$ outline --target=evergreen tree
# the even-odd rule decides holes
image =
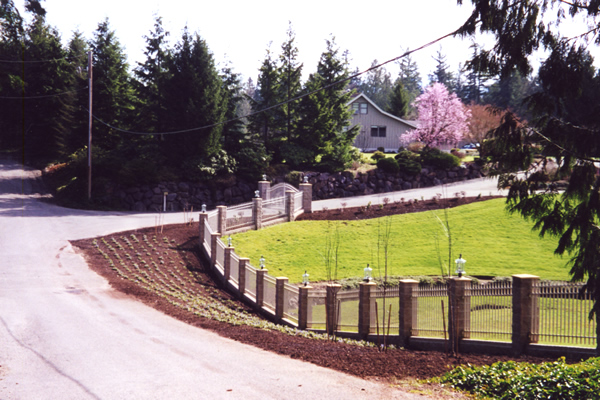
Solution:
[[[392,90],[392,85],[391,76],[384,67],[379,67],[366,73],[364,78],[359,86],[360,92],[364,94],[382,109],[384,110],[388,108],[389,104],[389,100]],[[371,65],[371,67],[378,65],[378,61],[374,60]]]
[[[222,91],[222,82],[215,67],[214,60],[205,41],[196,34],[191,36],[186,29],[183,33],[181,40],[176,45],[169,63],[169,78],[165,96],[166,104],[169,104],[167,123],[171,131],[188,130],[195,128],[206,127],[188,132],[166,135],[163,148],[172,166],[180,168],[192,178],[198,178],[198,171],[211,163],[211,158],[217,156],[221,148],[222,125],[212,126],[223,121],[227,106]]]
[[[435,70],[429,77],[431,83],[440,83],[446,86],[449,91],[454,91],[456,88],[456,80],[453,73],[450,71],[448,66],[446,62],[446,56],[442,54],[441,49],[437,51],[437,55],[433,57],[437,64]]]
[[[410,95],[411,102],[422,93],[422,86],[420,74],[418,69],[418,65],[412,59],[410,55],[402,58],[399,62],[400,73],[399,74],[399,78],[403,85],[406,90]]]
[[[316,91],[302,99],[302,120],[296,155],[295,165],[314,165],[326,171],[338,171],[346,167],[353,160],[352,143],[359,132],[357,126],[348,129],[352,112],[347,105],[353,93],[347,90],[347,82],[331,85],[348,77],[347,66],[339,56],[339,50],[336,46],[334,38],[326,41],[326,51],[321,55],[316,72],[310,75],[306,84],[305,91],[309,93]]]
[[[110,29],[108,18],[98,25],[90,46],[93,53],[93,113],[106,124],[123,129],[127,129],[132,121],[133,95],[133,87],[128,71],[128,65],[126,61],[126,56],[114,32]],[[126,138],[123,134],[99,122],[94,122],[93,127],[93,144],[105,150],[116,150],[121,144],[123,140],[129,140],[130,136]]]
[[[88,134],[89,114],[88,109],[89,105],[88,58],[89,44],[84,38],[81,32],[75,31],[69,42],[67,50],[67,57],[73,69],[72,82],[72,86],[75,108],[74,107],[71,127],[66,132],[64,147],[63,148],[65,155],[72,154],[78,150],[82,150],[87,146]]]
[[[267,165],[267,158],[264,146],[258,134],[247,131],[244,120],[241,118],[249,112],[249,106],[246,96],[251,96],[253,89],[253,84],[250,78],[244,88],[241,83],[240,75],[236,73],[227,65],[221,72],[222,86],[226,108],[224,119],[229,122],[225,123],[223,127],[223,148],[228,155],[234,157],[236,164],[236,170],[239,175],[253,179],[257,179],[264,171]]]
[[[600,219],[600,180],[595,163],[600,155],[600,122],[598,106],[600,87],[600,80],[586,49],[590,37],[597,38],[600,26],[595,18],[600,14],[600,2],[593,0],[577,0],[569,3],[557,0],[473,0],[473,13],[458,32],[465,37],[480,32],[494,35],[495,42],[492,48],[478,55],[474,63],[480,71],[505,78],[515,75],[517,71],[521,77],[529,76],[532,70],[530,56],[542,46],[548,51],[544,57],[539,73],[539,90],[526,100],[531,114],[526,122],[513,113],[505,113],[501,124],[483,145],[488,149],[496,174],[500,174],[499,185],[509,188],[507,204],[509,210],[533,221],[542,236],[547,234],[559,238],[555,254],[569,256],[570,273],[574,281],[585,281],[584,291],[592,294],[594,302],[589,319],[600,316],[600,231],[597,224]],[[557,28],[559,22],[579,15],[594,26],[591,31],[587,23],[579,24],[582,28],[581,35],[565,38]],[[545,183],[569,175],[568,186],[559,194],[555,185]],[[600,356],[600,324],[596,324],[597,352]],[[544,168],[552,160],[560,167],[554,172]],[[557,21],[548,20],[557,9]]]
[[[161,18],[157,16],[154,26],[154,31],[149,36],[145,36],[146,44],[146,48],[144,53],[146,56],[144,63],[139,63],[134,72],[137,81],[135,85],[137,96],[140,102],[139,108],[140,112],[136,124],[139,130],[146,132],[164,132],[170,129],[165,123],[167,111],[167,104],[165,100],[165,93],[168,89],[167,84],[169,78],[168,63],[170,55],[170,50],[166,46],[166,41],[169,33],[164,31]]]
[[[0,62],[0,109],[0,148],[7,149],[20,147],[25,130],[23,124],[23,101],[18,97],[23,97],[24,83],[23,69],[24,65],[16,62],[24,59],[24,32],[23,19],[12,0],[5,0],[0,2],[0,59],[15,61],[13,62]]]
[[[276,105],[280,102],[280,92],[279,88],[280,82],[279,75],[279,71],[271,56],[270,50],[267,50],[266,57],[259,70],[256,90],[254,92],[254,96],[251,100],[250,98],[253,116],[249,118],[249,128],[250,132],[260,135],[268,156],[276,162],[281,161],[276,143],[276,139],[281,125],[281,121],[278,117],[278,112],[272,107]]]
[[[406,118],[412,119],[416,118],[416,110],[413,104],[415,99],[422,94],[422,86],[421,79],[417,64],[412,59],[410,55],[402,58],[399,63],[400,70],[398,78],[404,87],[404,88],[408,94],[409,109],[405,115]]]
[[[481,104],[484,91],[484,75],[477,66],[472,65],[471,63],[467,63],[462,70],[459,66],[460,73],[466,73],[466,79],[460,90],[457,90],[457,94],[461,99],[464,102],[468,104]],[[471,46],[472,50],[472,59],[476,59],[481,50],[477,44],[473,43]],[[461,85],[462,81],[458,83]],[[459,82],[461,80],[459,76]]]
[[[297,97],[302,88],[301,81],[302,64],[299,64],[297,60],[298,54],[298,50],[295,46],[295,34],[290,23],[287,33],[287,39],[282,45],[282,52],[279,57],[280,64],[279,67],[279,73],[280,83],[278,88],[280,92],[279,98],[287,102],[278,109],[281,114],[283,125],[280,129],[282,129],[282,136],[281,141],[292,142],[298,121],[297,109],[299,101],[291,101],[292,98]]]
[[[499,108],[505,109],[509,109],[521,117],[525,117],[529,116],[528,112],[528,108],[525,102],[526,98],[538,90],[534,81],[521,75],[517,70],[508,76],[502,77],[491,85],[483,98],[485,102],[493,105]]]
[[[44,60],[48,61],[28,63],[24,64],[25,88],[25,124],[26,134],[24,142],[26,160],[38,163],[57,159],[62,153],[65,143],[66,131],[70,129],[75,98],[74,94],[66,93],[73,89],[72,83],[74,71],[73,65],[66,60],[67,53],[62,46],[58,32],[47,25],[43,17],[38,15],[34,19],[26,31],[25,52],[27,59],[39,61]]]
[[[410,99],[410,95],[404,86],[401,80],[397,79],[394,85],[390,98],[388,107],[386,111],[401,118],[406,118],[410,111],[411,100]]]

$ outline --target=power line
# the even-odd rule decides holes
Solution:
[[[1,64],[2,63],[13,63],[17,64],[38,63],[55,62],[65,60],[78,59],[83,57],[86,56],[85,54],[83,55],[66,57],[54,59],[38,60],[4,60],[0,59]]]
[[[102,124],[110,128],[123,133],[139,135],[165,135],[183,133],[187,133],[212,128],[257,115],[264,112],[277,108],[281,106],[301,99],[340,84],[351,80],[370,71],[377,69],[387,64],[408,56],[411,54],[424,49],[448,37],[453,36],[458,33],[459,29],[442,36],[415,49],[407,51],[401,55],[371,67],[363,71],[354,74],[346,78],[337,81],[308,93],[303,94],[255,112],[231,119],[209,125],[181,130],[164,132],[138,132],[122,129],[111,125],[105,122],[93,114],[93,118]]]
[[[86,87],[76,90],[67,91],[59,93],[46,95],[32,96],[0,96],[0,99],[17,99],[21,100],[36,99],[46,98],[57,97],[62,96],[66,94],[74,93],[88,89],[88,85]]]

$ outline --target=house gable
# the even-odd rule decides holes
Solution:
[[[417,128],[416,123],[402,119],[386,112],[380,108],[371,100],[363,94],[359,94],[347,103],[349,107],[353,110],[353,114],[351,118],[351,126],[359,125],[360,132],[354,142],[354,146],[363,151],[370,151],[375,150],[379,147],[383,147],[387,151],[397,151],[400,146],[400,137],[406,132]]]

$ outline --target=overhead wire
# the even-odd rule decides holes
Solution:
[[[53,62],[65,60],[77,59],[85,57],[87,57],[87,53],[82,55],[76,56],[71,56],[60,58],[55,59],[35,60],[8,60],[0,59],[0,63],[10,63],[21,64],[26,63],[24,64],[33,63],[38,63]]]
[[[175,131],[159,132],[139,132],[122,129],[105,122],[93,114],[91,115],[95,120],[108,127],[122,133],[138,135],[166,135],[192,132],[212,128],[257,115],[295,101],[351,80],[373,70],[375,70],[385,65],[398,60],[418,51],[422,50],[448,37],[453,36],[458,33],[459,29],[442,36],[419,47],[412,50],[408,50],[401,55],[393,58],[362,71],[349,76],[307,93],[291,98],[287,100],[265,108],[242,116],[204,126]]]
[[[62,96],[66,94],[75,93],[85,90],[89,89],[89,85],[80,89],[67,91],[59,93],[45,95],[33,96],[0,96],[0,99],[17,99],[21,100],[36,99],[46,98],[57,97]]]

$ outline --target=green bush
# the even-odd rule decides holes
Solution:
[[[385,154],[381,151],[375,151],[371,157],[371,159],[377,162],[378,161],[381,159],[382,159],[386,158]]]
[[[419,157],[418,155],[409,151],[404,150],[398,153],[395,158],[399,166],[400,171],[409,175],[415,175],[421,172],[422,166],[418,161]]]
[[[383,171],[385,172],[392,173],[398,173],[400,169],[398,163],[395,159],[391,158],[382,158],[377,161],[377,167]]]
[[[379,147],[378,146],[377,151],[384,153],[385,153],[385,148],[383,147]]]
[[[301,182],[304,174],[300,171],[292,171],[285,175],[285,182],[286,182],[293,185],[297,187]]]
[[[441,379],[441,383],[449,383],[452,387],[490,398],[503,400],[532,399],[600,399],[600,358],[592,358],[576,364],[566,364],[564,357],[554,362],[548,362],[539,364],[521,363],[512,361],[496,363],[490,366],[475,367],[471,366],[461,366],[446,374]]]
[[[427,148],[427,147],[422,150],[420,155],[421,163],[425,165],[431,166],[435,168],[446,170],[450,169],[454,167],[460,166],[460,159],[452,154],[446,153],[438,149],[434,148]]]

